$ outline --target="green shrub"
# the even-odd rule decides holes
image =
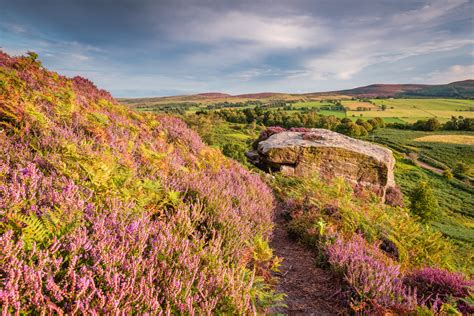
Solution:
[[[420,218],[424,222],[430,221],[435,218],[438,213],[439,208],[438,203],[435,197],[431,188],[427,182],[423,181],[411,192],[410,197],[410,209],[412,213]]]

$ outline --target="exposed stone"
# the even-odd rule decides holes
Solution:
[[[355,185],[361,185],[369,188],[384,197],[386,189],[395,185],[393,171],[395,161],[390,150],[374,144],[356,139],[324,129],[311,129],[306,132],[287,131],[274,134],[265,140],[260,141],[257,145],[257,149],[246,154],[252,163],[265,170],[279,171],[288,175],[303,176],[317,172],[321,176],[325,178],[342,177]]]

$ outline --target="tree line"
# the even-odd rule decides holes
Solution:
[[[431,118],[427,120],[419,120],[414,123],[391,123],[387,124],[387,127],[401,129],[407,129],[423,131],[449,130],[470,131],[474,131],[474,118],[466,118],[462,116],[457,116],[459,117],[452,116],[450,120],[443,124],[439,120],[435,118]]]
[[[280,110],[269,110],[262,107],[254,107],[256,108],[234,109],[223,109],[218,111],[214,111],[213,114],[226,121],[231,123],[252,124],[252,123],[267,126],[280,126],[286,128],[296,127],[317,128],[323,128],[336,131],[351,136],[366,136],[371,131],[377,128],[381,128],[385,126],[384,121],[380,118],[375,118],[366,120],[359,119],[355,122],[348,118],[338,118],[332,115],[328,116],[318,114],[317,111],[299,112],[288,112]],[[195,113],[198,115],[210,115],[209,111],[202,110]]]

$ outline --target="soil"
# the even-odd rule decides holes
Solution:
[[[270,244],[274,251],[275,255],[283,259],[278,275],[279,281],[277,292],[286,294],[285,303],[286,307],[275,308],[269,312],[272,314],[279,313],[293,315],[338,315],[347,314],[347,310],[341,300],[342,292],[339,281],[334,278],[329,271],[319,268],[316,263],[314,253],[300,244],[289,236],[285,227],[285,221],[280,211],[276,218],[274,231],[272,240]]]
[[[443,170],[440,169],[432,166],[418,159],[418,154],[416,153],[411,152],[411,153],[407,155],[405,153],[405,158],[407,158],[411,160],[418,166],[425,169],[441,175],[443,174]]]

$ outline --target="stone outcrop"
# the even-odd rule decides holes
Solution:
[[[265,170],[279,171],[288,175],[302,176],[316,173],[325,178],[342,177],[355,185],[360,185],[371,189],[384,197],[387,188],[395,185],[393,171],[395,161],[390,150],[374,144],[356,139],[324,129],[309,129],[304,132],[288,131],[280,132],[272,135],[266,139],[259,141],[256,145],[256,149],[246,154],[250,161],[259,167]]]

